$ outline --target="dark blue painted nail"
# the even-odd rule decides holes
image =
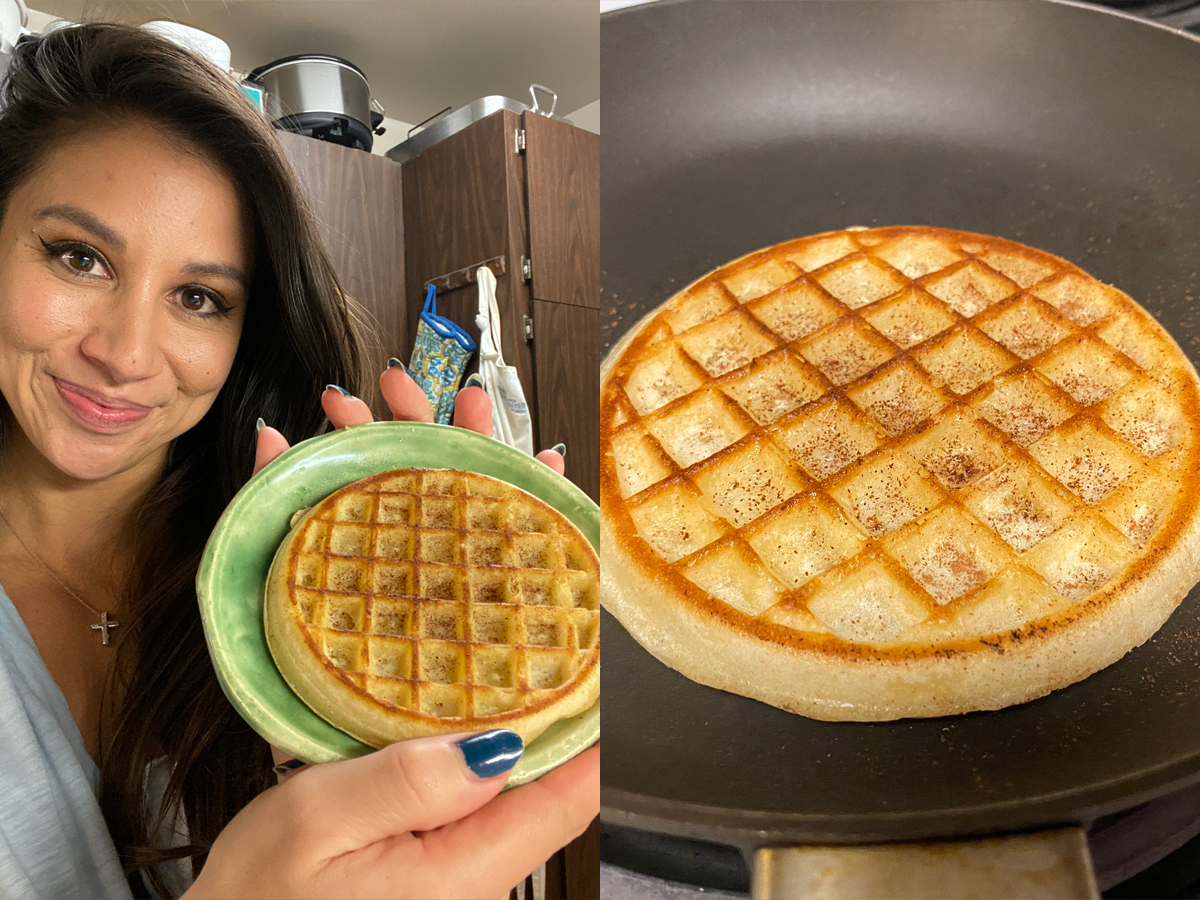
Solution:
[[[335,384],[328,384],[325,389],[332,389],[336,390],[341,393],[345,397],[350,397],[352,396],[349,391]]]
[[[565,458],[566,448],[565,444],[560,442],[549,449],[553,451],[558,453]]]
[[[389,369],[397,366],[407,373],[407,369],[404,365],[400,359],[393,357],[388,360],[387,366]]]
[[[264,428],[266,424],[263,418],[259,417],[256,422],[256,434],[260,432]]]
[[[478,373],[472,373],[467,379],[465,383],[465,387],[475,387],[484,388],[484,381]]]
[[[273,773],[281,776],[288,771],[294,770],[308,765],[300,759],[292,759],[282,763],[273,766]]]
[[[496,729],[467,737],[455,743],[462,752],[467,765],[475,775],[484,779],[494,777],[510,771],[521,757],[524,747],[522,739],[514,732],[504,729]]]

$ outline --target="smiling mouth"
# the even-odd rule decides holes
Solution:
[[[117,401],[107,398],[74,384],[53,378],[56,388],[65,405],[77,421],[94,431],[111,434],[122,431],[145,418],[154,408],[124,401]]]

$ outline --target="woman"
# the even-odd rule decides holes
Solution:
[[[0,651],[0,896],[107,897],[170,893],[160,863],[182,857],[198,877],[186,896],[497,896],[586,826],[598,807],[598,758],[594,750],[537,782],[494,799],[514,761],[509,733],[408,742],[357,760],[315,767],[274,785],[272,750],[239,719],[219,688],[204,644],[193,585],[202,548],[222,510],[253,471],[330,420],[337,428],[371,419],[360,400],[362,356],[349,310],[270,129],[220,73],[186,52],[133,28],[85,24],[17,48],[0,102]],[[428,405],[400,366],[381,375],[383,394],[399,418],[428,418]],[[487,431],[491,416],[484,392],[468,387],[459,397],[457,424]],[[180,809],[185,846],[171,850],[168,826]],[[165,775],[161,801],[146,803],[155,770]]]

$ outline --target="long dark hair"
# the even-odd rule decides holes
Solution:
[[[255,265],[243,331],[232,369],[212,408],[194,428],[176,439],[163,477],[139,501],[124,530],[137,562],[123,584],[123,621],[112,670],[125,692],[111,729],[101,740],[101,806],[134,893],[146,894],[136,870],[144,868],[160,896],[168,893],[155,864],[189,855],[198,874],[217,835],[235,813],[273,782],[269,746],[240,719],[218,685],[203,638],[194,584],[203,547],[220,514],[251,474],[259,416],[295,442],[328,428],[318,399],[330,381],[361,393],[363,357],[356,313],[341,293],[310,214],[271,129],[222,72],[187,51],[134,27],[91,23],[58,31],[17,48],[0,95],[0,220],[15,189],[33,174],[46,153],[65,136],[130,120],[151,122],[187,150],[212,162],[232,180],[252,220],[255,233]],[[182,802],[191,844],[171,852],[151,845],[160,820]],[[147,812],[144,798],[146,766],[163,753],[173,765],[160,810]]]

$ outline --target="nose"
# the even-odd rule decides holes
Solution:
[[[105,303],[95,305],[96,314],[80,343],[80,352],[114,383],[126,383],[152,377],[160,372],[163,364],[163,356],[159,345],[162,334],[162,318],[166,310],[162,300],[150,285],[126,283],[110,294]]]

